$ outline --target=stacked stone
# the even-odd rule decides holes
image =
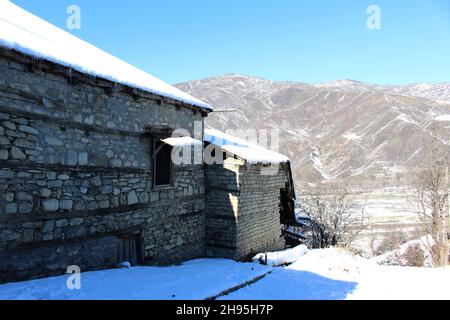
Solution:
[[[76,264],[85,270],[113,267],[117,262],[118,241],[122,235],[138,233],[141,237],[145,263],[153,264],[177,262],[205,255],[204,239],[205,235],[204,218],[205,199],[204,170],[202,165],[173,166],[173,184],[161,189],[152,185],[151,137],[146,133],[153,128],[169,127],[175,129],[184,128],[192,133],[195,121],[203,122],[203,114],[187,106],[147,93],[136,93],[123,86],[99,79],[92,78],[44,61],[36,61],[11,51],[0,48],[0,282],[65,273],[67,265]]]
[[[256,164],[252,165],[247,164],[237,165],[219,165],[207,166],[205,171],[207,192],[206,197],[206,234],[207,254],[212,257],[225,257],[239,260],[248,258],[257,253],[272,250],[283,249],[284,243],[281,238],[280,207],[280,192],[285,185],[288,178],[286,172],[280,167],[276,175],[267,175],[261,174],[265,167]]]

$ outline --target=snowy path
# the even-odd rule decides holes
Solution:
[[[183,299],[190,300],[205,299],[218,294],[223,291],[239,285],[269,272],[271,268],[252,263],[237,263],[231,260],[221,259],[200,259],[187,262],[179,266],[167,267],[137,267],[129,269],[116,269],[81,273],[81,290],[67,290],[66,282],[69,276],[62,276],[23,282],[0,285],[0,300],[8,300],[12,299],[29,300],[41,299],[50,300],[92,300],[98,299],[117,300],[130,300],[134,299],[143,300],[174,300]]]
[[[328,300],[339,299],[357,299],[361,300],[372,299],[450,299],[450,269],[437,269],[379,266],[374,261],[352,256],[338,249],[329,249],[325,250],[313,250],[301,257],[293,264],[284,268],[277,268],[273,273],[256,283],[220,299],[263,299],[283,300],[312,299]]]

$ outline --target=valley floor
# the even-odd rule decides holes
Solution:
[[[237,286],[266,274],[264,278],[218,299],[263,299],[286,300],[299,299],[339,300],[348,299],[450,299],[450,268],[438,269],[380,266],[374,261],[351,255],[341,249],[327,249],[323,250],[300,251],[297,261],[286,267],[271,268],[254,263],[242,263],[221,259],[202,259],[190,261],[179,266],[167,267],[141,267],[81,273],[81,290],[68,290],[65,284],[69,276],[64,276],[0,285],[0,299],[174,299],[205,299]]]

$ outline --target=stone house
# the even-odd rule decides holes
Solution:
[[[204,238],[204,170],[202,164],[171,166],[169,147],[160,140],[169,137],[174,129],[182,128],[194,136],[194,130],[203,131],[203,119],[212,110],[207,104],[176,89],[25,11],[8,1],[1,1],[0,6],[0,277],[0,282],[64,273],[68,265],[79,265],[82,270],[111,267],[120,261],[129,260],[135,263],[151,264],[170,263],[203,256],[205,251]]]
[[[205,156],[213,152],[214,156],[224,159],[222,163],[218,161],[205,165],[206,189],[206,248],[208,256],[229,258],[237,260],[245,260],[251,258],[257,253],[269,250],[274,251],[285,247],[285,236],[289,226],[295,224],[294,206],[295,194],[293,179],[289,159],[281,154],[268,150],[235,137],[213,129],[205,129],[204,140],[206,144]]]
[[[204,119],[212,109],[209,105],[112,56],[27,12],[8,1],[0,1],[0,283],[66,273],[68,265],[78,265],[83,271],[115,267],[119,262],[128,261],[132,264],[169,264],[195,258],[209,256],[239,259],[272,246],[283,247],[280,237],[281,223],[288,218],[293,192],[289,163],[284,159],[275,163],[283,169],[276,176],[260,176],[258,171],[268,164],[246,162],[236,154],[234,163],[204,165],[203,160],[175,165],[170,157],[174,147],[186,144],[202,148]],[[186,137],[172,137],[173,131],[183,129]]]

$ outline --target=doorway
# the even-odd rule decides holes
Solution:
[[[118,237],[119,242],[118,243],[118,263],[126,262],[130,262],[131,266],[136,266],[142,264],[143,259],[142,246],[142,237],[139,233],[132,234],[122,235]]]

